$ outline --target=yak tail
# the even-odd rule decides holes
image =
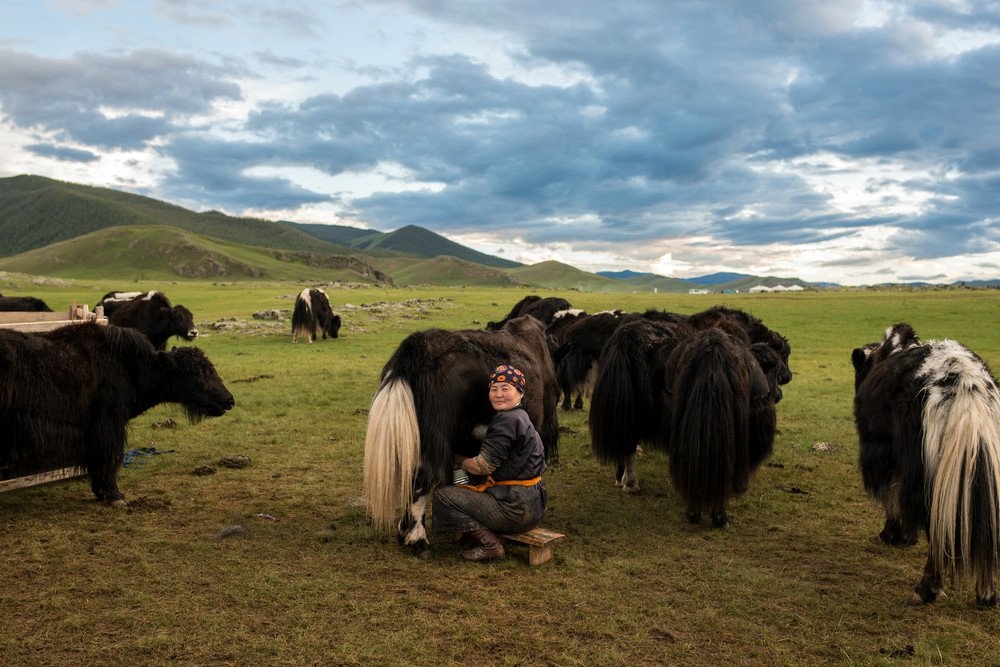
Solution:
[[[370,409],[365,444],[363,483],[363,495],[367,503],[367,511],[375,527],[379,529],[391,528],[412,499],[412,481],[420,463],[420,436],[413,393],[408,382],[398,378],[389,378],[381,387],[374,398]]]
[[[697,515],[711,511],[723,510],[729,496],[746,490],[750,477],[748,430],[749,408],[746,387],[741,387],[740,376],[744,365],[720,330],[710,329],[684,343],[674,352],[681,355],[673,389],[674,403],[670,421],[670,473],[675,489],[686,505],[687,510]]]
[[[292,317],[292,325],[293,341],[302,335],[311,341],[314,334],[314,329],[313,325],[314,319],[311,302],[311,296],[308,288],[302,291],[295,300]]]
[[[619,335],[611,338],[603,351],[598,374],[594,384],[589,415],[592,449],[600,463],[619,463],[635,452],[641,435],[635,415],[640,408],[638,402],[641,397],[636,390],[635,384],[638,380],[634,364],[643,358],[642,350],[638,346],[639,341],[630,337]]]
[[[927,495],[930,499],[929,534],[930,554],[939,571],[961,579],[975,579],[977,583],[989,585],[997,569],[1000,550],[1000,397],[991,382],[984,385],[967,376],[961,376],[952,396],[933,390],[929,392],[922,416],[924,429],[923,450],[925,461]]]

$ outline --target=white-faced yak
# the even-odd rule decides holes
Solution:
[[[1000,390],[986,363],[971,350],[952,340],[921,342],[910,325],[903,323],[887,328],[883,340],[853,350],[852,361],[855,371],[854,413],[860,444],[859,465],[865,489],[885,507],[886,520],[879,538],[892,545],[915,545],[922,530],[930,543],[924,572],[913,594],[916,602],[930,603],[941,595],[945,576],[952,581],[975,580],[977,602],[991,606],[997,604],[995,577],[1000,555]]]
[[[169,351],[157,351],[146,337],[133,329],[87,323],[70,325],[45,333],[23,333],[0,328],[0,480],[73,466],[86,467],[95,497],[112,504],[124,504],[124,497],[116,483],[126,448],[126,425],[133,418],[161,403],[179,403],[192,421],[223,414],[234,406],[234,399],[201,349],[186,346]]]

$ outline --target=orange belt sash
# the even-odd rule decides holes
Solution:
[[[542,478],[540,475],[534,478],[525,480],[511,480],[495,481],[491,475],[488,475],[485,481],[477,485],[467,484],[458,484],[454,486],[466,488],[478,492],[482,492],[493,486],[532,486],[540,482]]]

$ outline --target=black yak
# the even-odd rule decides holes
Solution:
[[[727,326],[702,329],[681,340],[670,356],[664,368],[666,391],[662,408],[663,429],[670,434],[656,442],[667,451],[674,488],[684,503],[688,521],[698,522],[703,513],[710,513],[714,526],[721,527],[728,525],[727,504],[731,497],[745,493],[753,474],[771,453],[776,429],[775,398],[766,376],[779,362],[778,354],[762,343],[751,346],[745,331],[730,322]]]
[[[622,322],[607,341],[599,361],[589,415],[593,451],[600,462],[616,464],[616,483],[629,493],[639,491],[634,465],[637,448],[642,441],[655,449],[669,452],[671,446],[670,407],[675,400],[668,395],[676,378],[666,370],[667,361],[681,343],[696,332],[719,328],[738,335],[748,345],[755,363],[765,375],[769,392],[775,404],[783,398],[782,386],[793,378],[788,363],[791,350],[786,339],[763,324],[761,320],[741,310],[719,306],[691,315],[685,315],[654,310],[623,315]]]
[[[520,300],[503,319],[497,322],[488,322],[486,329],[494,331],[501,330],[508,321],[520,317],[529,315],[540,321],[546,327],[551,324],[557,312],[573,309],[571,305],[566,299],[559,297],[542,297],[535,295],[529,295]]]
[[[24,296],[0,296],[0,312],[54,312],[43,300],[36,297]]]
[[[23,333],[0,328],[0,477],[10,478],[72,466],[86,467],[95,497],[113,504],[125,503],[116,481],[126,448],[126,426],[131,419],[161,403],[179,403],[193,422],[207,416],[220,416],[234,406],[234,400],[205,354],[199,348],[187,347],[158,352],[144,335],[134,330],[91,323],[71,324],[47,333]]]

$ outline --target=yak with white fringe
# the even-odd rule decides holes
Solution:
[[[986,362],[971,350],[952,340],[921,342],[910,324],[900,323],[886,329],[883,340],[853,350],[852,361],[855,371],[854,415],[860,442],[860,467],[865,489],[884,506],[886,518],[880,539],[890,545],[914,545],[923,531],[930,543],[924,572],[914,592],[915,602],[930,603],[943,596],[943,585],[946,578],[954,584],[974,580],[978,604],[992,606],[997,603],[995,578],[1000,550],[1000,390]]]

